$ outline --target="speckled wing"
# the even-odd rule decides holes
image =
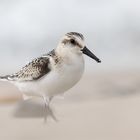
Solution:
[[[8,75],[4,77],[6,79],[10,81],[20,81],[20,82],[24,81],[28,81],[37,80],[39,79],[50,72],[51,68],[50,69],[50,64],[49,57],[45,56],[43,56],[38,58],[37,58],[33,60],[33,61],[29,63],[18,72],[12,75]]]

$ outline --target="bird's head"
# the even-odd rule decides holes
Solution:
[[[57,46],[57,50],[60,54],[64,54],[68,55],[66,54],[71,53],[79,55],[85,54],[95,60],[99,63],[101,62],[100,59],[95,56],[85,45],[84,40],[84,36],[82,34],[75,32],[70,32],[66,34],[65,34],[60,41],[58,47]]]

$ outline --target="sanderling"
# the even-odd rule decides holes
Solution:
[[[45,102],[45,106],[49,108],[49,104],[53,97],[62,94],[66,91],[74,86],[80,79],[83,74],[84,68],[84,63],[83,54],[85,54],[94,59],[99,63],[101,62],[99,58],[98,58],[85,46],[84,39],[83,35],[79,33],[75,32],[70,32],[66,34],[62,37],[62,38],[58,44],[58,46],[50,52],[39,57],[34,59],[20,70],[17,72],[11,75],[1,76],[0,79],[3,80],[8,81],[12,83],[16,86],[22,91],[24,96],[22,97],[34,97],[34,96],[43,98]],[[55,117],[52,114],[53,118]]]

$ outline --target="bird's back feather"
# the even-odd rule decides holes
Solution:
[[[54,55],[54,50],[50,52],[49,53],[42,56],[33,60],[30,62],[19,71],[11,75],[2,76],[1,75],[0,80],[5,81],[20,81],[18,82],[27,81],[31,81],[40,79],[42,77],[47,74],[51,71],[50,63],[50,59],[49,58]]]

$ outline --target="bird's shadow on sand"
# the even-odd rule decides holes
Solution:
[[[49,111],[46,107],[45,109],[44,103],[40,102],[35,102],[31,100],[28,100],[24,101],[17,102],[19,103],[17,104],[15,109],[13,113],[13,116],[16,118],[44,118],[45,122],[47,118],[48,119],[49,117],[56,121],[57,121],[57,120],[54,114],[52,109],[50,110]]]

